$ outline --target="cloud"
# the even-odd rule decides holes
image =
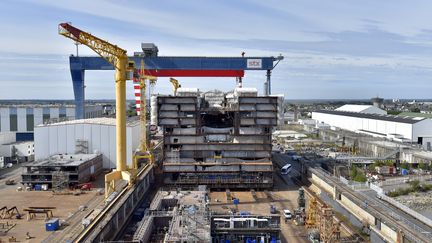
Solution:
[[[380,1],[368,0],[359,2],[339,0],[321,2],[309,0],[277,1],[244,0],[230,1],[174,1],[122,1],[29,1],[9,1],[5,0],[0,11],[0,27],[4,34],[0,36],[0,81],[4,87],[0,92],[0,98],[21,96],[32,97],[73,98],[67,55],[76,51],[73,42],[58,35],[56,25],[61,22],[71,21],[77,26],[132,52],[140,50],[140,42],[155,42],[159,47],[160,55],[211,56],[237,56],[244,50],[247,56],[268,56],[282,54],[286,57],[272,73],[273,89],[275,93],[285,93],[288,98],[337,98],[366,97],[379,93],[388,97],[427,97],[430,89],[432,61],[432,31],[429,23],[431,2],[425,1]],[[113,98],[112,72],[86,72],[86,94],[88,98]],[[198,87],[202,90],[217,88],[229,90],[235,86],[234,80],[215,78],[181,78],[184,87]],[[246,72],[244,80],[245,86],[254,86],[261,90],[265,77],[265,72]],[[167,80],[161,79],[155,92],[171,93],[171,88]],[[96,55],[88,47],[79,46],[80,55]]]

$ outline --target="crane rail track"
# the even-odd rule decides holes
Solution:
[[[72,241],[75,242],[85,242],[86,238],[94,231],[99,224],[105,217],[108,212],[115,207],[120,200],[121,200],[125,193],[127,193],[131,187],[130,186],[126,186],[126,187],[122,189],[120,193],[106,206],[104,208],[88,226]],[[146,164],[139,172],[136,177],[139,178],[145,171],[153,166],[154,165],[148,164]]]

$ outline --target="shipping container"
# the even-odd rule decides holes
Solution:
[[[46,231],[55,231],[59,229],[59,220],[58,218],[54,218],[46,222]]]

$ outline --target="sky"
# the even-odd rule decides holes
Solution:
[[[60,22],[70,22],[75,26],[121,47],[131,53],[139,51],[141,42],[153,42],[159,47],[159,55],[170,56],[239,56],[243,50],[247,56],[276,56],[280,54],[285,57],[272,72],[272,94],[285,94],[285,99],[364,99],[378,96],[386,98],[431,99],[432,83],[432,1],[428,0],[365,0],[361,1],[347,0],[242,0],[134,1],[118,0],[114,1],[84,0],[67,1],[35,0],[1,0],[0,5],[0,58],[0,99],[74,99],[68,60],[69,55],[76,52],[74,42],[59,35],[57,27]],[[86,99],[114,99],[114,71],[86,71]],[[232,78],[178,78],[183,87],[197,87],[203,91],[214,89],[233,90],[236,81]],[[265,71],[246,71],[243,87],[256,87],[261,94],[265,77]],[[159,78],[154,92],[167,94],[173,92],[167,78]],[[78,53],[82,56],[96,56],[89,48],[81,45]],[[133,88],[129,82],[127,97],[133,99]]]

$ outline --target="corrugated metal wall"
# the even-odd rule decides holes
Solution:
[[[35,156],[36,160],[44,159],[52,155],[62,153],[67,153],[72,154],[76,153],[76,141],[79,139],[84,140],[88,142],[88,153],[93,153],[96,151],[103,154],[103,168],[115,168],[116,162],[116,152],[115,139],[116,137],[115,126],[99,124],[68,124],[66,125],[62,125],[40,126],[35,128]],[[139,126],[135,126],[133,127],[127,127],[127,162],[130,166],[132,163],[132,157],[133,153],[139,144]]]

